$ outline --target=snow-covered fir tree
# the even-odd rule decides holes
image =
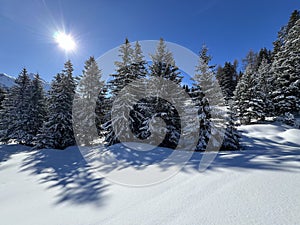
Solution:
[[[261,99],[263,103],[262,105],[262,109],[263,113],[261,115],[259,119],[264,120],[266,116],[272,116],[274,113],[274,108],[271,97],[272,83],[272,79],[270,71],[271,64],[268,58],[263,58],[257,71],[257,86],[256,91],[257,98]]]
[[[145,77],[146,73],[145,66],[145,62],[142,53],[141,48],[138,42],[135,43],[135,48],[133,49],[127,38],[122,46],[121,46],[119,51],[121,60],[116,62],[115,61],[116,69],[116,73],[112,74],[112,80],[109,82],[108,86],[110,94],[110,102],[112,110],[108,112],[108,120],[104,126],[107,134],[106,139],[107,144],[110,145],[117,143],[121,141],[126,142],[132,141],[133,137],[132,124],[135,120],[134,118],[136,114],[131,112],[134,111],[134,106],[138,101],[141,95],[140,88],[135,86],[134,87],[132,82]],[[122,94],[120,92],[123,90]]]
[[[12,132],[11,128],[14,118],[14,110],[15,96],[12,94],[11,90],[12,90],[15,88],[13,86],[10,90],[8,90],[4,99],[3,100],[2,104],[2,108],[0,111],[0,142],[8,143],[10,139],[8,135]]]
[[[144,117],[142,120],[143,125],[141,128],[142,133],[141,134],[144,138],[151,137],[159,137],[153,139],[154,143],[164,147],[176,148],[181,134],[180,127],[180,120],[178,112],[182,110],[175,108],[175,102],[180,102],[182,97],[179,92],[174,91],[173,88],[170,88],[165,81],[169,81],[174,83],[180,88],[182,77],[176,64],[172,54],[168,49],[163,39],[161,38],[157,46],[156,51],[152,56],[151,54],[152,63],[149,67],[150,80],[147,87],[152,96],[144,100],[142,104],[143,109],[141,111]],[[157,140],[164,137],[162,143],[156,143]],[[159,96],[165,96],[164,99]],[[161,82],[158,80],[162,78]],[[182,104],[181,107],[185,107]]]
[[[287,24],[288,25],[283,26],[278,33],[277,38],[277,40],[273,42],[273,49],[272,56],[274,57],[280,50],[284,44],[284,43],[286,40],[288,34],[291,28],[295,25],[296,21],[300,19],[300,13],[298,10],[294,10],[291,15]]]
[[[197,150],[205,150],[210,140],[212,144],[211,146],[221,146],[222,127],[222,123],[224,122],[224,111],[223,113],[224,99],[222,93],[214,74],[213,70],[213,66],[209,65],[211,57],[208,53],[208,48],[204,45],[201,50],[199,57],[199,62],[196,68],[195,74],[193,78],[195,88],[198,92],[197,97],[196,101],[201,101],[198,103],[196,103],[199,107],[200,134],[198,143]]]
[[[240,149],[240,145],[239,138],[240,140],[240,135],[236,127],[235,122],[236,121],[235,114],[233,108],[233,104],[230,104],[227,113],[226,122],[226,126],[223,143],[222,144],[221,150],[238,150]]]
[[[167,80],[169,80],[179,84],[181,83],[183,77],[181,76],[178,68],[175,63],[175,61],[172,54],[168,49],[163,38],[160,38],[160,40],[156,49],[155,53],[151,55],[152,65],[151,64],[149,68],[150,70],[150,76],[157,77],[161,77]]]
[[[4,104],[5,108],[3,114],[5,118],[2,121],[2,127],[3,129],[1,133],[2,139],[4,141],[14,140],[16,142],[20,144],[30,145],[32,143],[28,140],[31,135],[30,127],[27,125],[30,120],[30,113],[29,108],[31,95],[30,90],[31,82],[28,76],[27,70],[24,68],[15,81],[16,85],[13,86],[9,92],[7,100]]]
[[[38,130],[42,125],[46,115],[44,92],[39,75],[36,75],[32,81],[30,79],[28,76],[27,70],[24,68],[17,79],[15,81],[16,85],[11,88],[4,103],[4,107],[1,113],[2,117],[1,122],[1,137],[2,141],[15,141],[21,144],[28,145],[30,146],[34,144],[34,141],[37,134]]]
[[[44,121],[45,121],[47,113],[46,112],[46,100],[45,95],[40,76],[36,74],[31,82],[30,87],[30,99],[28,107],[29,107],[28,110],[29,116],[27,124],[28,130],[28,134],[26,138],[26,143],[32,145],[34,145],[35,140],[40,128],[42,127]]]
[[[3,108],[3,102],[5,98],[6,94],[6,93],[5,89],[0,86],[0,110],[4,109]]]
[[[237,76],[238,78],[237,69],[237,61],[236,61],[232,64],[229,62],[225,62],[225,63],[224,67],[221,67],[221,66],[217,68],[217,73],[216,77],[221,88],[226,102],[227,102],[233,97],[233,93],[235,89],[237,82]]]
[[[120,52],[119,56],[121,60],[115,62],[116,69],[116,73],[112,74],[111,75],[112,79],[108,84],[112,98],[113,100],[123,88],[135,78],[133,74],[131,72],[132,59],[133,55],[133,50],[131,45],[128,39],[126,37],[125,43],[120,47],[119,52]]]
[[[131,119],[130,124],[130,128],[133,133],[135,137],[142,139],[143,139],[141,135],[142,133],[140,129],[143,125],[144,113],[141,113],[142,109],[141,105],[143,104],[141,100],[143,99],[144,91],[145,87],[146,89],[145,79],[147,75],[147,67],[146,69],[147,64],[142,51],[141,46],[138,41],[136,42],[135,42],[133,54],[132,59],[131,70],[133,75],[134,73],[135,77],[135,81],[137,82],[132,82],[127,86],[127,90],[132,93],[135,103],[131,109],[130,112],[130,117]]]
[[[107,85],[103,83],[101,90],[99,90],[98,95],[96,102],[96,106],[95,110],[96,116],[96,127],[98,134],[99,137],[101,138],[106,136],[106,132],[103,126],[105,124],[108,122],[109,110],[111,109],[111,105],[110,96],[108,96],[108,90]]]
[[[207,145],[210,136],[209,133],[210,124],[209,120],[211,117],[209,106],[207,100],[204,99],[204,93],[200,87],[196,79],[194,77],[193,80],[193,85],[190,91],[190,95],[192,99],[194,105],[197,111],[198,118],[199,124],[198,137],[194,137],[197,139],[196,149],[192,149],[194,150],[199,151],[204,151]],[[192,108],[187,108],[186,112],[188,116],[189,117],[184,119],[187,120],[191,120],[190,115],[194,116],[193,115]]]
[[[264,119],[265,117],[264,109],[266,108],[265,103],[263,100],[263,93],[259,90],[257,74],[255,70],[255,63],[249,63],[242,77],[239,81],[235,91],[234,102],[234,107],[236,112],[239,119],[242,124],[250,124],[252,119]],[[251,56],[253,54],[250,52]]]
[[[94,57],[90,57],[85,63],[84,70],[77,87],[74,101],[73,114],[73,118],[76,123],[74,124],[74,128],[78,144],[85,145],[92,145],[94,140],[98,137],[98,132],[93,132],[96,131],[96,126],[97,120],[100,120],[100,118],[96,118],[100,115],[96,113],[96,104],[100,91],[102,94],[104,84],[101,80],[101,72]],[[101,110],[101,105],[100,105],[98,111]]]
[[[287,33],[282,45],[275,56],[272,64],[271,71],[273,77],[273,86],[274,88],[272,94],[271,94],[275,110],[276,115],[283,115],[288,112],[291,113],[298,113],[300,108],[299,102],[300,72],[300,49],[299,51],[300,43],[300,18],[295,23],[293,27],[290,28],[288,33]]]
[[[37,138],[36,148],[48,148],[63,149],[67,147],[75,144],[75,140],[73,131],[72,116],[72,108],[73,100],[75,92],[76,84],[74,79],[72,75],[73,67],[70,61],[65,62],[65,67],[62,73],[56,75],[51,85],[51,89],[49,93],[48,106],[48,117],[41,130]]]
[[[257,55],[256,69],[258,70],[258,69],[261,65],[263,61],[267,61],[265,62],[269,64],[272,62],[272,52],[266,48],[262,48],[262,50],[261,48]]]

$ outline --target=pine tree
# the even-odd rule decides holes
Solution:
[[[191,89],[190,95],[197,111],[198,118],[197,118],[199,122],[199,134],[196,147],[197,148],[193,150],[199,151],[203,151],[206,149],[210,136],[210,122],[211,116],[210,111],[207,100],[204,99],[205,94],[204,93],[200,87],[196,77],[195,79],[195,76],[192,80],[194,81],[193,85]],[[187,120],[186,117],[185,120]]]
[[[28,76],[27,70],[24,68],[18,77],[15,81],[16,85],[11,88],[8,101],[6,104],[7,109],[6,116],[8,117],[6,123],[6,129],[7,131],[5,136],[4,134],[4,139],[9,140],[13,140],[20,144],[28,144],[27,139],[30,133],[30,129],[28,126],[28,122],[30,119],[29,105],[30,103],[30,84],[31,82]]]
[[[11,127],[13,123],[14,119],[13,115],[15,98],[11,91],[14,88],[11,88],[11,90],[8,90],[6,95],[2,103],[2,107],[3,107],[0,111],[0,142],[7,143],[10,141],[9,134],[12,132]]]
[[[172,54],[168,49],[162,37],[159,42],[155,53],[151,55],[152,63],[149,67],[150,77],[149,85],[147,87],[152,96],[142,102],[144,119],[143,120],[142,135],[144,137],[151,137],[154,142],[153,144],[159,144],[160,138],[164,137],[164,140],[160,144],[160,146],[172,148],[176,148],[181,134],[180,120],[178,112],[184,109],[175,108],[175,103],[180,102],[182,97],[179,92],[175,93],[173,89],[168,86],[166,82],[172,82],[180,88],[182,77],[176,64]]]
[[[237,64],[232,64],[229,62],[225,62],[225,63],[224,67],[218,67],[216,77],[222,90],[224,97],[227,103],[233,96],[233,93],[236,87],[237,83],[237,72],[236,70]]]
[[[267,48],[262,48],[257,55],[256,70],[258,70],[258,69],[261,65],[264,59],[266,62],[267,63],[271,63],[272,59],[272,53],[271,51],[266,49]]]
[[[292,13],[286,26],[283,26],[278,33],[277,38],[278,39],[274,42],[273,43],[273,50],[272,55],[274,58],[277,53],[278,55],[278,53],[286,41],[287,36],[290,30],[300,18],[300,13],[298,10],[294,10]]]
[[[119,52],[120,52],[119,56],[121,59],[120,61],[116,61],[115,63],[116,69],[116,73],[112,74],[111,73],[112,79],[108,84],[109,89],[112,96],[112,101],[124,87],[133,80],[135,79],[134,75],[131,72],[132,60],[133,54],[133,50],[130,43],[128,39],[126,37],[125,43],[120,47]]]
[[[208,50],[206,46],[203,46],[201,51],[199,55],[199,63],[196,68],[196,73],[193,79],[195,82],[195,88],[198,92],[198,101],[199,111],[200,131],[200,135],[197,150],[204,150],[207,148],[209,140],[213,143],[213,146],[220,146],[221,142],[220,137],[222,132],[219,126],[222,124],[224,113],[221,108],[224,106],[224,101],[221,90],[216,79],[213,71],[213,67],[209,65],[211,58],[208,54]]]
[[[63,149],[67,147],[75,144],[75,140],[73,131],[72,116],[72,107],[73,101],[76,85],[75,81],[72,75],[73,69],[71,62],[68,60],[65,64],[65,68],[61,74],[57,74],[52,82],[48,100],[49,104],[47,109],[49,115],[40,132],[37,138],[36,148],[50,148]]]
[[[144,113],[140,112],[143,111],[140,107],[142,103],[141,100],[144,99],[140,97],[144,95],[144,93],[146,86],[145,79],[147,75],[147,63],[142,52],[141,46],[138,41],[135,44],[133,53],[132,60],[131,70],[133,75],[135,75],[135,81],[138,81],[136,82],[132,82],[127,86],[127,90],[134,95],[134,99],[135,103],[131,109],[130,112],[130,117],[131,119],[130,124],[130,128],[136,138],[142,139],[141,135],[142,131],[140,129],[143,125],[144,117]]]
[[[96,106],[95,110],[96,116],[96,126],[98,134],[99,137],[102,138],[106,136],[106,133],[104,127],[102,126],[108,122],[108,115],[111,108],[111,105],[110,98],[108,95],[108,90],[107,85],[106,85],[103,83],[102,87],[98,94],[98,96],[96,102]]]
[[[250,50],[246,56],[242,61],[243,63],[243,67],[244,71],[248,68],[246,67],[250,68],[251,66],[251,70],[257,71],[255,70],[257,70],[258,58],[257,53],[252,50]]]
[[[237,129],[236,130],[235,122],[236,120],[235,115],[233,111],[233,106],[234,105],[230,104],[229,109],[227,113],[226,124],[226,129],[225,131],[224,140],[222,144],[221,150],[239,150],[240,146],[239,141],[240,135]]]
[[[109,91],[111,95],[110,100],[112,109],[107,117],[107,121],[104,127],[107,133],[106,140],[107,144],[110,145],[120,142],[129,142],[133,140],[133,129],[132,125],[135,121],[136,113],[132,113],[135,103],[137,103],[141,95],[140,87],[133,85],[133,81],[143,78],[146,74],[145,61],[142,54],[141,47],[137,41],[133,50],[127,38],[124,43],[119,49],[121,61],[115,62],[116,67],[116,73],[111,75],[113,79],[108,84]]]
[[[285,38],[283,43],[280,49],[274,57],[274,60],[272,64],[271,71],[274,77],[273,82],[273,86],[274,88],[272,94],[273,103],[275,108],[276,115],[283,115],[288,112],[291,113],[297,113],[300,107],[299,102],[299,92],[300,82],[299,77],[300,65],[299,61],[300,57],[300,53],[299,49],[300,45],[300,41],[299,37],[300,33],[300,18],[295,24],[289,31]]]
[[[255,64],[248,64],[245,72],[239,82],[236,89],[234,99],[235,103],[234,107],[240,120],[241,124],[250,124],[252,119],[260,119],[265,118],[264,110],[265,104],[260,93],[262,92],[259,89],[258,83],[257,74],[255,70]]]
[[[262,108],[263,113],[260,117],[261,120],[264,120],[266,116],[272,116],[273,112],[274,112],[274,108],[271,97],[272,83],[272,79],[270,71],[271,65],[269,59],[267,59],[263,58],[258,69],[257,74],[257,82],[256,95],[263,101]]]
[[[37,74],[36,74],[30,85],[30,99],[28,107],[28,112],[29,116],[27,121],[28,133],[25,142],[28,145],[34,145],[35,140],[39,130],[42,126],[46,118],[46,100],[43,89],[42,82],[39,75]]]
[[[6,138],[4,138],[6,135],[6,131],[5,133],[6,128],[5,123],[4,121],[6,120],[5,111],[6,111],[5,108],[5,102],[7,101],[5,101],[7,97],[7,95],[4,90],[4,89],[0,87],[0,142],[6,141],[4,139]]]
[[[90,57],[85,63],[85,67],[83,71],[83,75],[80,77],[80,81],[77,87],[76,95],[75,100],[75,104],[73,108],[73,118],[76,122],[74,125],[75,132],[77,136],[76,137],[78,144],[85,145],[92,145],[94,140],[98,137],[98,132],[93,132],[96,131],[96,126],[97,120],[101,119],[99,114],[96,114],[96,105],[99,94],[99,92],[103,92],[103,81],[101,81],[101,72],[94,57]],[[97,105],[99,106],[98,110],[101,110],[102,105]]]
[[[0,87],[0,110],[3,110],[3,102],[5,98],[6,92],[4,89],[5,88]]]

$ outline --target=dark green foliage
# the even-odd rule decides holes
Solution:
[[[225,131],[224,140],[222,144],[221,150],[239,150],[240,148],[240,142],[239,144],[240,135],[236,127],[235,122],[236,120],[235,115],[233,111],[233,107],[231,104],[227,113],[226,123],[226,127]]]
[[[225,63],[224,67],[218,67],[216,77],[222,90],[225,100],[227,101],[233,97],[233,93],[236,87],[237,83],[237,76],[238,78],[237,71],[237,67],[236,63],[234,64],[229,63],[231,62],[225,62]]]
[[[271,69],[273,80],[272,79],[273,90],[271,95],[272,99],[275,109],[276,115],[283,115],[288,112],[293,113],[298,113],[300,108],[299,100],[300,96],[299,92],[300,84],[300,38],[299,40],[300,32],[300,18],[295,23],[293,27],[289,28],[289,32],[285,36],[285,38],[280,49],[276,54],[273,61]]]
[[[65,68],[61,74],[57,74],[52,82],[48,100],[49,104],[47,111],[49,115],[40,132],[37,138],[36,148],[48,148],[63,149],[67,147],[75,144],[75,140],[73,131],[72,114],[72,108],[76,85],[75,81],[72,75],[73,67],[70,61],[65,62]]]
[[[4,88],[0,87],[0,110],[4,109],[3,108],[3,100],[5,99],[6,91],[5,92]]]
[[[110,145],[123,141],[132,141],[132,125],[127,125],[127,120],[132,122],[137,113],[129,113],[133,110],[133,106],[138,102],[142,95],[139,87],[134,85],[132,81],[140,80],[146,76],[146,63],[142,54],[141,47],[137,41],[133,50],[127,38],[120,49],[120,53],[121,61],[115,62],[116,68],[116,73],[112,74],[112,78],[107,85],[110,95],[109,99],[103,99],[108,105],[107,109],[110,109],[106,112],[105,123],[102,127],[104,128],[106,135],[105,139],[107,144]],[[123,89],[124,93],[120,93]],[[139,128],[133,128],[136,130]]]

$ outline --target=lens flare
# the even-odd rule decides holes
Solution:
[[[59,46],[61,48],[65,50],[66,51],[74,51],[76,48],[76,44],[73,37],[69,34],[68,34],[61,32],[55,32],[53,36],[55,41]]]

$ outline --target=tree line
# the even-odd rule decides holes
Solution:
[[[105,84],[102,80],[102,72],[94,57],[90,57],[85,63],[84,69],[81,76],[73,77],[73,66],[70,60],[66,62],[62,71],[55,76],[51,84],[51,88],[48,94],[44,92],[39,74],[33,80],[29,79],[26,69],[22,70],[11,89],[7,91],[0,90],[0,141],[7,143],[12,141],[37,148],[48,148],[63,149],[68,146],[78,143],[82,145],[93,145],[99,137],[107,145],[134,140],[164,147],[175,148],[179,145],[181,138],[194,142],[192,150],[203,151],[213,142],[212,146],[219,146],[224,150],[239,150],[239,135],[236,128],[236,120],[244,125],[260,120],[264,121],[268,117],[281,117],[293,125],[294,115],[299,114],[300,104],[299,98],[300,72],[300,18],[299,11],[294,10],[287,25],[280,30],[272,51],[264,48],[257,53],[250,51],[244,60],[244,71],[238,71],[238,62],[227,62],[222,66],[211,65],[211,57],[206,46],[203,46],[199,54],[199,61],[192,78],[191,85],[182,85],[183,77],[163,39],[159,41],[156,51],[151,57],[151,63],[146,62],[139,42],[132,44],[126,39],[124,44],[119,49],[120,60],[115,63],[115,73],[111,74],[111,79]],[[164,81],[171,81],[183,90],[175,93],[166,85],[160,85],[152,81],[159,78]],[[199,126],[188,126],[196,121]],[[145,90],[152,94],[144,97]],[[188,100],[184,97],[184,93],[189,96]],[[74,118],[80,122],[74,124]],[[182,104],[176,105],[177,101]],[[221,123],[222,127],[217,126]],[[192,136],[193,140],[188,138]]]

